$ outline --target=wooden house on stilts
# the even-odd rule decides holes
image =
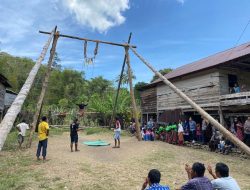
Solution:
[[[180,67],[165,75],[170,81],[211,115],[217,118],[221,123],[232,120],[233,117],[243,117],[250,116],[250,42],[225,51],[224,51],[200,60]],[[145,86],[141,90],[141,110],[144,122],[152,118],[159,123],[178,122],[179,119],[183,119],[192,116],[195,120],[199,121],[201,118],[199,114],[185,101],[174,92],[159,79]],[[235,91],[237,84],[239,88]]]

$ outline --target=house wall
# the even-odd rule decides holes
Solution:
[[[4,104],[5,108],[8,107],[10,107],[13,102],[15,99],[17,95],[15,94],[6,92],[4,100]]]
[[[174,85],[180,89],[188,96],[202,107],[214,106],[218,106],[219,102],[220,88],[219,81],[220,83],[218,69],[212,69],[203,71],[185,76],[181,77],[178,77],[178,79],[170,80]],[[187,103],[174,92],[166,85],[157,85],[157,111],[166,110],[183,109],[192,107]]]
[[[229,89],[228,74],[232,74],[237,76],[238,80],[238,83],[241,88],[244,83],[245,87],[245,90],[250,91],[250,72],[244,71],[243,69],[239,69],[225,68],[223,69],[219,69],[219,73],[220,87],[220,95],[221,95],[229,94]]]
[[[156,91],[156,87],[153,87],[149,89],[145,89],[140,93],[141,99],[141,107],[142,113],[155,113],[157,112]]]
[[[4,99],[6,91],[6,90],[5,86],[1,83],[0,84],[0,112],[2,112],[4,108]]]

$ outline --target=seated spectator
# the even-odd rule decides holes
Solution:
[[[176,190],[213,190],[212,185],[209,179],[205,177],[204,178],[205,168],[204,164],[197,162],[193,164],[192,168],[187,164],[186,163],[185,169],[188,175],[188,177],[189,181],[179,189]]]
[[[141,131],[142,140],[145,140],[145,135],[146,129],[143,128]]]
[[[214,190],[240,190],[240,188],[237,183],[235,179],[229,176],[229,169],[227,165],[223,163],[217,163],[215,169],[215,175],[213,172],[211,166],[207,166],[209,167],[207,168],[210,174],[213,176],[214,180],[211,181],[212,185]]]
[[[145,141],[149,141],[150,139],[150,133],[149,129],[146,129],[145,132],[144,139]]]
[[[202,141],[202,137],[201,134],[202,136],[201,131],[201,127],[200,123],[197,123],[196,126],[196,137],[198,142],[201,143]]]
[[[221,152],[224,153],[225,147],[225,141],[223,137],[222,136],[218,145],[218,149],[220,153]]]
[[[240,88],[238,84],[236,82],[233,88],[234,89],[234,93],[240,93]]]
[[[220,141],[220,132],[219,131],[215,131],[213,134],[213,135],[210,140],[209,145],[210,151],[216,151],[216,150],[218,147],[218,145]]]
[[[147,189],[148,190],[169,190],[171,189],[167,186],[163,186],[159,184],[160,182],[161,177],[161,173],[156,169],[151,169],[153,170],[150,170],[146,179],[142,186],[142,190],[145,190],[147,188]],[[148,186],[149,186],[148,189],[147,186]]]
[[[151,129],[149,129],[150,136],[150,140],[153,141],[154,141],[155,137],[154,131]]]
[[[231,152],[233,145],[229,140],[225,140],[225,145],[224,152],[223,153],[227,155],[228,154],[230,153],[228,152]]]

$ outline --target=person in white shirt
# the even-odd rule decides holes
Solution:
[[[215,174],[213,173],[212,168],[209,164],[208,168],[209,173],[213,176],[214,180],[211,181],[212,185],[214,190],[240,190],[240,188],[235,179],[230,176],[229,175],[229,169],[227,165],[223,163],[217,163],[215,169]]]
[[[29,125],[25,123],[25,120],[21,120],[23,121],[17,125],[17,130],[19,131],[18,136],[18,141],[20,149],[24,140],[26,134],[26,130],[29,129]]]

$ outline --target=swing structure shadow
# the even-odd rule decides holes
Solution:
[[[137,111],[133,89],[132,79],[132,75],[130,63],[129,49],[153,72],[162,79],[165,84],[167,85],[176,93],[187,102],[198,112],[219,130],[223,135],[237,146],[244,152],[250,156],[250,148],[234,136],[217,121],[212,117],[198,105],[193,101],[184,93],[169,81],[160,73],[156,70],[141,56],[135,50],[136,46],[131,45],[129,44],[131,35],[127,44],[122,44],[104,41],[96,40],[66,35],[59,34],[59,32],[56,33],[56,27],[52,32],[48,32],[40,31],[40,33],[46,34],[50,35],[49,39],[44,48],[39,59],[36,64],[31,70],[30,75],[33,74],[32,77],[33,81],[28,77],[23,87],[19,93],[17,97],[9,109],[3,120],[0,125],[0,151],[1,151],[7,136],[7,135],[12,127],[17,115],[20,111],[24,101],[25,100],[30,89],[33,83],[35,77],[52,39],[54,36],[53,42],[55,42],[51,49],[49,61],[53,61],[54,57],[57,39],[54,38],[65,37],[84,41],[88,41],[118,46],[125,47],[125,56],[124,60],[128,67],[128,72],[130,89],[130,93],[132,101],[133,111],[133,115],[136,121],[136,129],[138,136],[137,136],[139,141],[141,140],[139,124],[137,115]],[[38,102],[42,102],[41,103],[40,109],[36,112],[41,113],[43,98],[41,95]],[[46,91],[45,85],[43,85],[42,91]],[[34,117],[33,123],[39,119]],[[14,113],[13,112],[14,108],[19,108]],[[30,88],[25,87],[28,80],[28,87]],[[36,72],[31,73],[35,69]],[[23,94],[24,88],[25,90],[25,94]],[[120,76],[120,81],[122,78]],[[20,102],[20,97],[22,98]],[[120,73],[123,74],[123,72]]]

